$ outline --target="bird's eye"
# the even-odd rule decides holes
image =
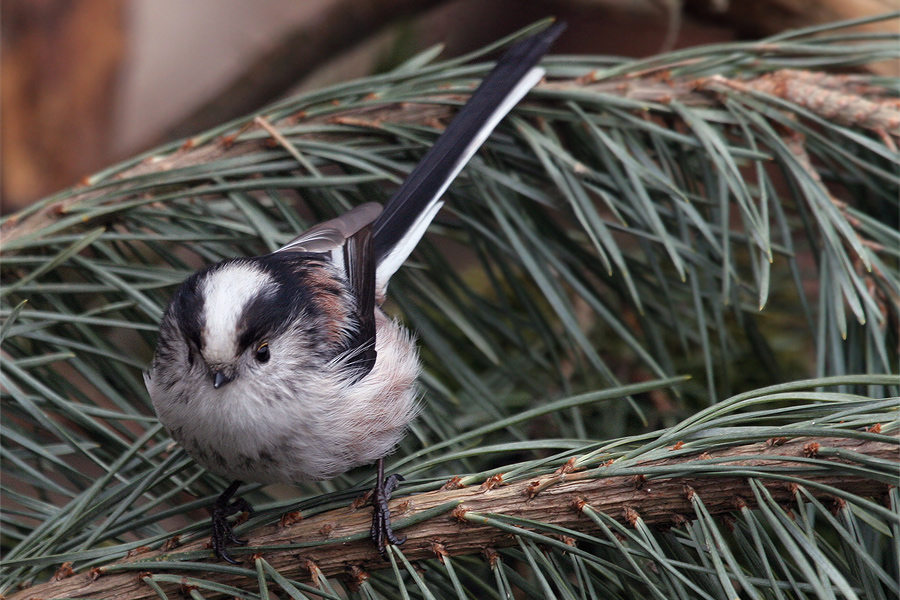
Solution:
[[[256,360],[261,363],[265,363],[269,361],[270,357],[270,352],[268,344],[264,342],[257,349],[255,355]]]

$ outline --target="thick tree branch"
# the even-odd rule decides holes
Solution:
[[[555,525],[586,533],[598,531],[594,523],[579,511],[584,505],[629,525],[639,516],[645,523],[661,527],[676,526],[694,516],[689,494],[697,494],[712,515],[725,515],[745,504],[753,509],[756,503],[745,471],[764,473],[758,478],[777,501],[792,505],[798,487],[773,475],[786,467],[804,467],[803,473],[791,473],[812,485],[804,486],[809,493],[825,501],[835,500],[816,486],[830,486],[858,496],[884,500],[890,484],[854,475],[838,465],[854,465],[843,456],[860,455],[883,460],[897,460],[898,444],[847,438],[800,438],[782,443],[761,443],[734,447],[707,454],[676,457],[636,464],[626,475],[604,477],[601,471],[559,473],[536,480],[436,491],[397,499],[390,502],[396,525],[415,522],[401,531],[409,537],[401,550],[410,561],[434,558],[437,552],[453,555],[471,554],[516,543],[511,534],[478,522],[474,515],[496,514]],[[327,576],[346,574],[358,577],[366,570],[384,569],[389,564],[383,561],[367,537],[371,509],[345,508],[321,513],[295,523],[283,522],[253,531],[249,547],[232,550],[233,555],[244,558],[247,576],[204,571],[204,576],[222,583],[246,586],[256,580],[253,556],[256,552],[286,577],[310,581],[314,569]],[[176,561],[187,553],[208,552],[204,539],[167,551],[155,551],[128,558],[87,573],[81,573],[15,593],[10,600],[80,597],[142,600],[157,596],[142,578],[157,570],[153,561]],[[652,468],[668,467],[667,472],[686,472],[710,459],[741,469],[744,475],[712,475],[712,471],[688,476],[654,478]],[[260,552],[257,548],[320,541],[313,547]],[[457,508],[416,523],[416,517],[449,506]],[[177,584],[161,584],[168,594],[177,593]]]

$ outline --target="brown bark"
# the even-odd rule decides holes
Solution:
[[[766,443],[738,446],[698,456],[683,456],[637,464],[627,475],[596,478],[589,471],[549,475],[537,481],[519,481],[508,484],[436,491],[393,500],[391,504],[395,524],[450,503],[458,503],[458,508],[402,529],[407,539],[401,550],[410,561],[435,558],[435,551],[452,555],[469,554],[516,544],[513,535],[478,522],[476,515],[496,514],[538,521],[592,534],[598,529],[579,509],[586,505],[631,526],[638,517],[651,526],[671,527],[694,517],[690,495],[697,494],[711,515],[731,514],[739,506],[755,507],[754,497],[746,476],[692,476],[656,479],[641,477],[641,468],[703,464],[704,459],[728,457],[728,464],[766,474],[779,467],[798,466],[799,458],[819,458],[828,469],[818,468],[797,476],[811,483],[828,485],[859,496],[885,499],[889,484],[852,475],[835,468],[835,463],[848,464],[841,456],[842,451],[884,460],[898,459],[897,444],[846,438],[801,438],[774,445]],[[251,533],[249,548],[234,550],[233,555],[244,560],[244,567],[254,570],[253,546],[272,546],[319,540],[324,544],[310,548],[260,552],[261,556],[287,577],[310,581],[311,564],[326,576],[349,574],[359,578],[361,571],[387,568],[369,540],[339,541],[343,537],[367,533],[371,509],[343,508],[316,515],[295,523],[266,526]],[[9,600],[22,600],[73,597],[112,598],[119,600],[143,600],[157,597],[151,588],[139,578],[154,570],[150,564],[140,565],[140,561],[177,560],[180,553],[204,551],[206,540],[197,540],[171,551],[152,551],[108,565],[92,573],[76,573],[14,594]],[[796,498],[797,487],[779,480],[759,478],[778,502],[789,504]],[[202,577],[237,586],[255,585],[255,574],[249,577],[203,571]],[[833,500],[816,487],[804,486],[809,493],[825,501]],[[161,584],[168,594],[177,594],[177,585]]]

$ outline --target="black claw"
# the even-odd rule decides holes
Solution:
[[[397,536],[393,531],[391,526],[390,511],[388,504],[392,493],[404,479],[401,475],[395,474],[385,478],[384,471],[383,459],[379,459],[377,467],[378,472],[377,479],[372,495],[371,503],[373,507],[373,515],[370,535],[383,559],[387,559],[387,544],[400,545],[406,541],[406,536]]]
[[[398,488],[400,482],[405,480],[403,476],[399,474],[393,474],[386,478],[384,482],[384,487],[387,494],[390,494]]]
[[[242,483],[236,480],[220,495],[211,508],[212,518],[212,534],[211,545],[216,556],[232,564],[240,564],[227,553],[228,544],[242,546],[249,544],[247,540],[237,538],[228,519],[232,515],[246,512],[251,516],[255,513],[249,503],[243,497],[230,500]]]

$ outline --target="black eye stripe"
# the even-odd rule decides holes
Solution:
[[[300,314],[309,313],[315,309],[310,286],[306,284],[308,269],[317,262],[308,256],[286,253],[263,256],[255,259],[257,265],[269,274],[273,283],[246,304],[238,322],[238,352],[245,352],[248,347],[277,336],[290,328]]]

